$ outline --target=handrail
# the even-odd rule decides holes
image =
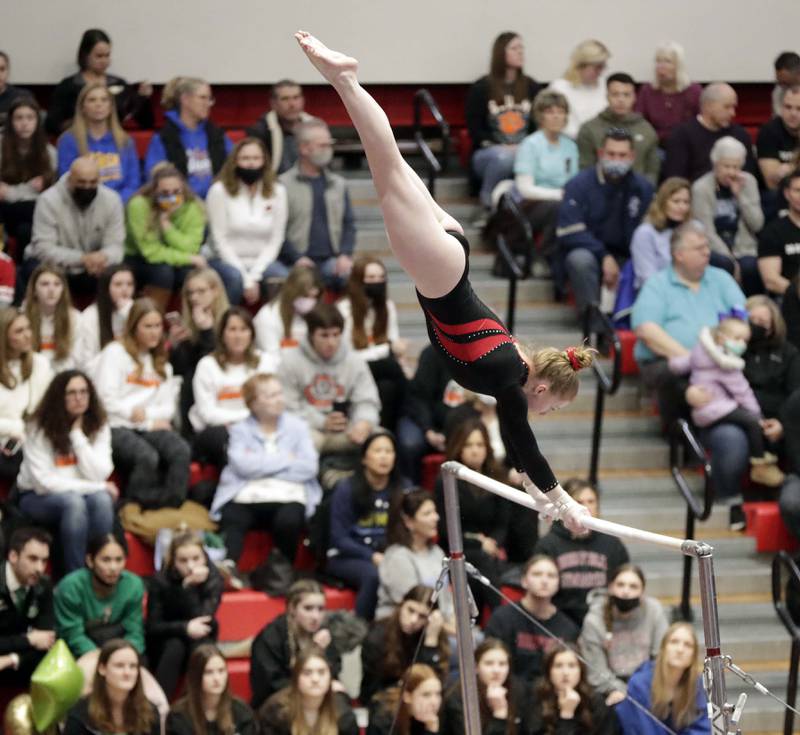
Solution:
[[[621,371],[622,355],[621,343],[612,322],[606,314],[602,312],[597,304],[589,304],[583,312],[583,328],[584,340],[589,341],[592,335],[602,336],[610,343],[613,353],[613,370],[610,378],[602,366],[596,359],[591,366],[598,382],[596,396],[592,440],[592,446],[588,479],[592,485],[597,486],[598,479],[600,446],[602,434],[605,399],[607,395],[614,395],[620,387],[622,375]],[[601,326],[602,334],[595,329],[598,322]]]
[[[791,707],[795,707],[798,681],[798,671],[800,660],[800,628],[791,616],[782,593],[782,583],[781,567],[785,568],[790,576],[800,588],[800,569],[792,558],[784,551],[779,551],[774,558],[772,564],[772,595],[774,608],[779,618],[786,628],[792,640],[789,672],[787,682],[787,694],[786,701]],[[784,735],[791,735],[794,728],[794,712],[787,707],[785,714],[784,727]]]
[[[413,121],[414,139],[427,164],[428,170],[428,186],[431,196],[435,196],[435,184],[437,175],[446,171],[449,159],[450,137],[450,128],[449,124],[442,114],[431,93],[426,88],[420,88],[415,92],[413,100]],[[435,155],[425,139],[422,130],[422,117],[423,105],[427,107],[440,131],[441,141],[441,162]]]
[[[677,487],[687,504],[685,538],[694,538],[696,520],[706,521],[711,513],[715,497],[711,465],[702,446],[692,430],[690,424],[684,419],[678,419],[670,429],[670,470]],[[698,502],[681,469],[681,449],[689,449],[702,468],[704,480],[703,504]],[[685,557],[682,583],[681,600],[676,612],[682,620],[691,621],[693,616],[691,608],[691,587],[692,565],[691,558]]]

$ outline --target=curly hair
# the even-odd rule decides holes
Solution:
[[[544,656],[542,668],[542,676],[535,687],[535,694],[540,703],[545,735],[556,735],[559,719],[558,693],[551,679],[551,672],[558,656],[564,654],[575,656],[580,668],[580,679],[575,689],[580,696],[580,703],[576,709],[574,719],[580,723],[579,731],[589,733],[593,731],[594,723],[591,704],[592,690],[587,681],[586,668],[584,664],[572,650],[562,645],[557,645],[548,651]]]
[[[52,380],[37,407],[31,419],[34,426],[40,429],[58,454],[68,455],[72,450],[69,434],[75,419],[67,413],[65,399],[67,386],[72,379],[79,378],[85,380],[89,393],[88,409],[82,417],[82,431],[92,441],[107,422],[106,412],[91,380],[83,371],[73,369],[58,373]]]

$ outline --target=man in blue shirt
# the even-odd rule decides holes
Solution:
[[[630,258],[630,241],[653,197],[653,187],[647,179],[631,170],[635,156],[632,137],[626,130],[613,128],[606,132],[597,165],[580,172],[567,183],[558,216],[557,236],[565,257],[565,268],[574,294],[579,317],[583,314],[588,305],[600,303],[600,284],[613,291],[617,288],[621,266]]]
[[[723,270],[709,265],[710,250],[708,237],[702,224],[693,220],[678,227],[672,235],[671,246],[672,264],[649,278],[643,286],[633,307],[632,325],[638,339],[634,352],[645,386],[656,391],[661,417],[666,427],[670,427],[675,419],[688,414],[685,394],[688,383],[686,377],[673,375],[668,366],[668,358],[687,354],[694,345],[702,328],[717,326],[720,313],[730,312],[731,308],[744,309],[745,296],[731,275]],[[749,446],[746,436],[740,428],[729,424],[716,424],[703,433],[704,442],[712,452],[712,465],[718,500],[726,500],[731,504],[731,528],[743,529],[743,515],[737,501],[741,474],[748,465]]]
[[[355,245],[355,225],[351,202],[344,178],[327,170],[333,155],[333,141],[326,123],[315,117],[300,123],[295,130],[299,156],[297,163],[279,177],[286,188],[289,211],[282,259],[301,265],[317,266],[327,287],[339,290],[343,288],[352,267],[352,256]]]

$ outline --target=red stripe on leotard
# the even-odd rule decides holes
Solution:
[[[463,324],[453,325],[446,324],[440,321],[428,311],[427,312],[429,317],[439,329],[449,334],[456,335],[460,335],[485,331],[497,330],[507,335],[508,331],[502,324],[494,320],[485,318],[468,322]]]
[[[492,335],[466,343],[460,343],[450,339],[440,330],[434,326],[437,337],[443,349],[450,355],[455,358],[464,362],[473,362],[481,358],[503,344],[511,343],[511,340],[507,334]]]

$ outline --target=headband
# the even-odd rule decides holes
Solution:
[[[723,321],[725,319],[738,319],[747,322],[749,318],[748,312],[744,309],[735,306],[730,308],[730,310],[726,312],[719,312],[718,317],[719,321]]]
[[[576,372],[580,370],[581,366],[575,354],[575,347],[570,347],[566,349],[566,354],[573,369]]]

